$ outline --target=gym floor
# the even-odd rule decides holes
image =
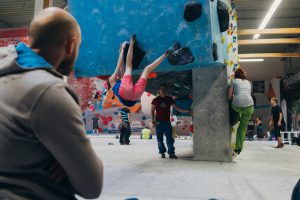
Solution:
[[[244,150],[232,163],[228,163],[197,161],[192,161],[192,140],[188,139],[176,139],[175,143],[177,160],[167,158],[163,159],[159,156],[157,148],[156,138],[149,140],[142,140],[137,136],[131,136],[131,145],[119,145],[118,141],[113,135],[104,135],[100,136],[90,136],[92,144],[104,164],[104,186],[102,194],[99,199],[118,200],[123,200],[129,198],[136,198],[140,200],[197,200],[287,200],[291,198],[292,191],[300,176],[300,147],[293,145],[287,145],[281,149],[275,149],[276,142],[268,141],[246,141]]]

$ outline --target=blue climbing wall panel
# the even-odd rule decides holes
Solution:
[[[202,5],[202,16],[193,22],[186,22],[183,17],[185,3],[189,0],[94,0],[90,1],[74,0],[68,0],[69,11],[78,21],[81,27],[82,33],[82,43],[79,56],[75,68],[75,75],[78,77],[104,75],[109,75],[113,73],[117,61],[120,44],[125,40],[129,41],[130,35],[137,34],[137,40],[144,50],[146,54],[139,68],[132,73],[138,74],[146,65],[150,63],[166,51],[166,49],[176,42],[180,43],[181,47],[189,47],[192,53],[195,58],[194,62],[186,65],[178,66],[170,65],[167,59],[158,67],[156,71],[161,72],[188,70],[197,67],[207,67],[217,65],[218,61],[213,61],[212,50],[212,46],[213,40],[220,42],[214,35],[217,31],[211,27],[218,27],[217,17],[215,17],[216,1],[212,2],[208,0],[198,0]],[[222,56],[219,56],[219,61],[222,62]],[[217,38],[221,36],[220,35],[219,32]]]

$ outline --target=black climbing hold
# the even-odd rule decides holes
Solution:
[[[177,49],[177,50],[170,54],[169,53],[168,60],[171,65],[185,65],[193,62],[194,60],[194,56],[193,56],[191,51],[188,47],[184,47],[184,48]]]
[[[217,48],[217,44],[215,43],[213,43],[212,51],[213,55],[214,61],[218,60],[218,55]]]
[[[228,7],[225,3],[220,0],[218,0],[217,7],[218,16],[220,29],[221,32],[227,31],[229,27],[229,16]]]
[[[175,51],[180,48],[180,44],[177,42],[175,43],[170,47],[167,49],[166,53],[169,54],[173,53]]]
[[[142,61],[145,55],[145,52],[142,48],[137,41],[135,41],[133,51],[133,56],[132,65],[133,69],[137,69]],[[126,62],[127,53],[129,48],[129,43],[127,43],[125,48],[124,51],[124,61],[126,64]],[[134,37],[135,37],[135,35],[131,36]]]
[[[184,19],[189,22],[193,22],[194,21],[200,17],[202,12],[202,7],[201,3],[193,0],[192,0],[188,2],[187,2],[184,7]]]

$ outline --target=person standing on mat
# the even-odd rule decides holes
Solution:
[[[124,107],[120,110],[119,115],[121,122],[119,126],[120,135],[120,139],[119,141],[121,145],[126,144],[124,145],[129,145],[130,141],[129,139],[131,134],[131,130],[130,121],[131,123],[130,110],[126,107]]]
[[[99,123],[98,124],[99,120],[99,117],[98,119],[96,112],[92,118],[92,120],[93,124],[92,122],[93,126],[93,134],[98,135]]]
[[[263,137],[263,129],[262,122],[260,117],[257,117],[255,125],[256,125],[257,135],[258,140],[261,140]]]
[[[124,70],[124,65],[123,61],[124,51],[126,46],[126,42],[123,43],[120,48],[118,61],[117,66],[114,72],[107,81],[108,89],[107,91],[111,89],[123,105],[127,107],[131,107],[135,105],[142,95],[145,90],[147,84],[147,80],[150,73],[151,72],[160,65],[167,56],[169,51],[167,51],[152,63],[145,67],[138,81],[133,86],[132,75],[132,68],[133,52],[133,48],[135,41],[135,34],[131,38],[127,55],[125,73]],[[119,80],[118,77],[119,71],[121,71],[121,75]]]
[[[180,112],[186,113],[190,113],[192,116],[192,111],[183,109],[176,106],[175,102],[171,96],[167,96],[167,87],[164,83],[159,86],[159,96],[154,99],[153,98],[151,109],[152,127],[153,125],[156,129],[156,135],[158,144],[159,154],[161,154],[161,158],[165,158],[166,148],[164,144],[163,139],[164,134],[165,134],[167,142],[169,158],[173,159],[177,159],[177,156],[175,154],[174,141],[172,128],[170,120],[170,112],[171,106]]]
[[[278,99],[274,97],[272,97],[271,100],[271,107],[272,105],[271,112],[271,117],[269,125],[270,127],[273,126],[274,134],[275,132],[275,137],[277,138],[278,144],[276,148],[283,148],[284,146],[284,144],[283,144],[280,132],[281,128],[284,124],[282,110],[280,106],[278,104]]]

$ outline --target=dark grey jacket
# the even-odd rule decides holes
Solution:
[[[68,199],[74,199],[74,193],[87,198],[95,198],[99,196],[102,190],[103,174],[103,168],[102,163],[93,150],[89,140],[85,135],[85,131],[77,98],[73,91],[64,83],[62,75],[53,69],[37,69],[27,70],[20,67],[16,62],[17,55],[14,45],[9,47],[0,49],[0,198],[15,199],[47,199],[51,200]],[[50,180],[49,165],[57,161],[67,174],[67,179],[59,183],[55,183]]]

